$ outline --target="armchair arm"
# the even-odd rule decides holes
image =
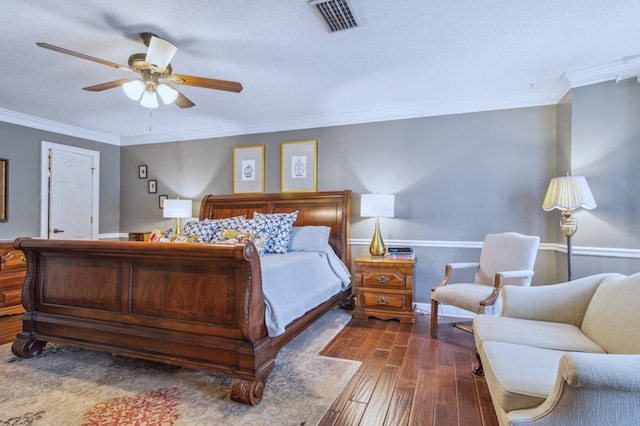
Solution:
[[[613,424],[635,424],[640,407],[640,355],[597,354],[570,352],[563,355],[560,361],[556,383],[551,393],[541,405],[530,409],[510,411],[507,416],[513,425],[545,425],[576,424],[592,425]]]
[[[568,282],[559,284],[543,285],[530,287],[504,286],[502,290],[503,305],[501,315],[510,317],[535,320],[557,322],[572,324],[580,327],[587,307],[595,291],[604,278],[613,274],[598,274]]]
[[[448,284],[451,277],[452,270],[458,270],[476,268],[476,269],[480,266],[479,262],[458,262],[456,263],[450,263],[446,264],[445,269],[445,273],[442,281],[436,286],[431,290],[433,291],[437,288]]]
[[[509,278],[522,278],[531,277],[535,274],[533,270],[515,270],[513,271],[502,271],[495,274],[494,284],[493,285],[494,287],[492,292],[487,298],[480,302],[480,306],[489,306],[494,304],[498,298],[500,292],[503,287],[503,280]]]

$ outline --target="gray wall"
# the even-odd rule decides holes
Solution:
[[[23,236],[40,237],[40,223],[41,145],[42,141],[83,148],[100,152],[100,211],[99,234],[111,234],[119,232],[120,210],[120,147],[7,123],[0,122],[0,158],[9,158],[9,221],[0,223],[0,240],[11,240]]]

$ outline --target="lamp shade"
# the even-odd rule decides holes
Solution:
[[[178,48],[169,41],[153,36],[150,41],[146,57],[146,62],[150,65],[157,67],[158,72],[162,73],[169,64],[178,49]]]
[[[141,96],[145,89],[145,84],[141,80],[137,79],[135,80],[131,80],[127,82],[122,85],[123,90],[127,96],[131,99],[136,101],[140,100]]]
[[[171,104],[176,100],[178,96],[178,92],[174,88],[164,83],[162,83],[157,86],[156,90],[158,94],[162,100],[164,104]]]
[[[192,200],[174,199],[166,199],[163,203],[163,218],[184,218],[192,216]]]
[[[361,194],[361,211],[360,213],[361,217],[394,217],[395,201],[395,196],[392,194]]]
[[[587,182],[584,176],[565,176],[561,177],[556,177],[551,180],[542,205],[543,210],[548,211],[553,209],[568,210],[574,210],[580,208],[593,209],[597,206]]]

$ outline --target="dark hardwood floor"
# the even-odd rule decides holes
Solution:
[[[429,334],[429,316],[417,314],[415,325],[402,324],[395,320],[353,319],[323,351],[322,355],[362,361],[362,366],[335,401],[321,421],[321,426],[336,425],[427,425],[492,426],[498,424],[484,379],[472,377],[471,371],[476,362],[475,349],[472,335],[446,324],[440,326],[438,339],[432,339]],[[0,344],[13,341],[17,332],[21,329],[21,314],[0,318]]]
[[[322,355],[362,361],[362,366],[327,412],[319,425],[431,425],[490,426],[498,424],[485,380],[472,376],[471,371],[477,363],[473,335],[453,327],[451,323],[440,325],[438,339],[432,339],[429,334],[429,316],[417,314],[415,325],[402,324],[395,320],[384,321],[375,319],[353,319],[323,351]]]

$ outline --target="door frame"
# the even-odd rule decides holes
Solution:
[[[56,149],[69,151],[80,154],[93,157],[94,170],[92,182],[92,214],[93,220],[91,228],[91,239],[96,241],[99,237],[99,187],[100,165],[100,152],[71,146],[42,141],[41,148],[41,178],[40,201],[41,210],[40,215],[40,238],[48,239],[49,211],[49,160],[48,153],[50,149]]]

